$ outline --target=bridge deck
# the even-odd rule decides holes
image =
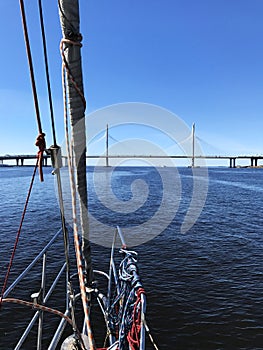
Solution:
[[[263,160],[263,155],[240,155],[232,156],[210,155],[195,155],[194,157],[190,155],[131,155],[127,154],[125,155],[87,155],[87,159],[96,159],[100,158],[105,159],[148,159],[146,158],[153,159],[196,159],[219,160],[229,160],[230,167],[236,167],[236,161],[242,159],[250,159],[250,166],[258,166],[258,160]],[[0,156],[0,164],[3,164],[4,161],[15,160],[17,165],[23,166],[25,160],[31,160],[36,159],[36,155],[27,155],[21,154],[23,155],[6,155]],[[51,157],[48,155],[44,155],[44,165],[47,165],[48,159]]]

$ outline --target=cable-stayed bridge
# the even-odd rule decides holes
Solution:
[[[175,159],[182,160],[182,159],[191,161],[192,166],[195,166],[195,161],[199,159],[208,160],[216,160],[218,161],[223,160],[227,160],[230,168],[234,168],[237,167],[237,161],[242,160],[248,160],[247,167],[256,167],[260,165],[258,161],[263,160],[263,156],[259,155],[240,155],[234,156],[206,155],[195,155],[194,157],[191,155],[137,155],[127,154],[115,155],[105,154],[103,155],[87,155],[87,159],[99,159],[97,158],[105,159],[105,166],[109,166],[112,159],[158,159]],[[15,161],[15,166],[25,166],[27,161],[36,160],[36,155],[28,155],[22,154],[20,155],[6,155],[0,156],[0,166],[10,165],[10,161]],[[50,157],[49,155],[43,155],[43,165],[47,167],[50,163],[49,161]],[[67,157],[62,157],[65,159]],[[217,163],[220,165],[220,162]]]
[[[101,152],[102,154],[87,155],[86,159],[105,159],[105,166],[110,166],[110,160],[122,159],[126,160],[135,159],[139,160],[144,159],[157,159],[161,160],[168,159],[189,160],[192,167],[196,167],[196,160],[214,160],[218,166],[221,160],[227,160],[230,168],[235,168],[239,166],[237,162],[240,160],[248,161],[245,166],[250,167],[256,167],[260,166],[259,161],[263,159],[263,155],[206,155],[201,152],[196,154],[201,148],[196,147],[197,141],[205,144],[213,148],[213,147],[206,142],[195,135],[195,124],[193,124],[192,131],[190,135],[180,143],[188,142],[189,145],[188,150],[189,154],[166,154],[169,152],[162,152],[162,154],[133,154],[130,149],[127,149],[127,153],[118,154],[109,152],[109,141],[112,141],[117,144],[123,142],[118,140],[109,134],[108,124],[107,126],[104,135],[94,142],[102,141],[105,142],[105,151]],[[24,154],[10,155],[9,154],[0,156],[0,166],[4,166],[10,164],[10,161],[15,162],[16,166],[24,166],[26,161],[31,160],[31,161],[36,159],[36,155],[28,154]],[[48,154],[43,156],[43,166],[48,166],[50,162],[49,161],[50,157]],[[62,156],[65,165],[66,162],[66,156]],[[195,150],[198,148],[198,151]]]

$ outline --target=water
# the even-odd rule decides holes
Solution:
[[[195,349],[263,349],[263,208],[262,204],[263,176],[263,169],[246,169],[210,168],[207,197],[200,216],[187,233],[181,234],[182,224],[187,214],[193,194],[193,182],[192,169],[179,167],[177,179],[179,183],[164,202],[167,211],[164,215],[164,221],[169,219],[175,208],[174,218],[165,230],[149,241],[138,246],[140,273],[147,293],[148,307],[148,322],[156,341],[161,349]],[[164,173],[171,179],[176,169],[169,168],[161,169],[142,168],[122,168],[110,174],[110,170],[102,169],[98,181],[110,180],[113,193],[100,188],[100,202],[97,197],[98,192],[91,187],[89,200],[92,214],[105,225],[109,225],[109,229],[117,223],[122,223],[124,232],[131,227],[136,231],[136,225],[149,222],[160,209],[164,187],[160,181]],[[11,278],[26,265],[35,254],[50,238],[59,227],[59,218],[53,178],[48,167],[45,171],[45,183],[41,184],[37,181],[33,191],[15,261]],[[0,265],[0,282],[1,286],[4,274],[17,229],[32,170],[30,167],[15,168],[0,168],[0,196],[1,200],[0,215],[1,228]],[[0,315],[0,349],[12,349],[15,338],[21,334],[24,317],[33,312],[29,309],[5,306]],[[117,213],[105,206],[103,202],[107,196],[112,194],[116,197],[117,205],[133,202],[129,208],[135,208],[133,215],[127,212]],[[148,190],[145,202],[141,204],[132,185],[138,179],[148,182]],[[92,245],[95,264],[108,266],[101,257],[109,251],[95,243]],[[51,260],[52,271],[63,256],[57,249]],[[37,288],[28,282],[28,290],[16,292],[29,294]],[[51,302],[56,303],[62,297],[57,293]],[[138,183],[141,193],[144,197],[145,186]],[[93,171],[89,168],[89,179],[93,180]],[[29,342],[24,349],[36,348]],[[152,230],[158,231],[156,221]],[[10,322],[15,322],[15,329],[10,326]],[[160,218],[160,228],[164,224]]]

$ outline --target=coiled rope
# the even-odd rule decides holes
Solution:
[[[143,313],[142,295],[145,295],[145,291],[140,281],[137,271],[137,254],[135,251],[127,250],[126,247],[119,250],[124,256],[119,267],[119,279],[120,283],[119,287],[119,291],[116,291],[116,295],[111,304],[107,310],[110,331],[118,338],[118,349],[122,349],[139,350],[141,346],[141,336],[142,326],[144,326],[146,332],[154,349],[159,350],[151,334]]]
[[[140,346],[140,341],[141,321],[141,294],[145,294],[145,290],[143,288],[139,288],[136,293],[137,295],[137,299],[134,305],[132,319],[132,324],[128,334],[127,337],[128,342],[131,350],[139,350]]]

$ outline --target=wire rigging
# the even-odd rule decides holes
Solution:
[[[36,86],[34,73],[32,57],[29,38],[26,19],[25,9],[23,0],[20,0],[20,6],[22,22],[26,47],[28,61],[30,73],[31,83],[34,102],[36,117],[39,135],[37,137],[35,145],[39,147],[39,150],[37,155],[39,172],[40,180],[42,182],[44,181],[42,168],[43,158],[44,151],[46,147],[45,138],[45,133],[43,133],[41,120],[39,106]]]
[[[38,0],[39,13],[40,19],[41,32],[42,36],[42,41],[44,56],[45,68],[47,84],[48,94],[49,105],[51,121],[53,140],[53,144],[55,147],[57,146],[56,135],[55,125],[54,112],[53,106],[51,89],[50,78],[48,60],[47,50],[46,39],[43,16],[42,1]]]
[[[48,91],[48,96],[50,113],[51,123],[53,138],[53,146],[50,147],[48,151],[51,155],[52,163],[54,170],[53,174],[55,174],[57,178],[57,186],[59,203],[61,222],[63,235],[64,247],[64,252],[66,264],[66,269],[68,292],[72,301],[74,299],[74,295],[71,278],[71,270],[69,252],[69,237],[68,230],[66,226],[65,217],[65,213],[63,197],[60,168],[62,166],[61,155],[61,150],[57,143],[56,136],[55,121],[51,89],[49,69],[48,60],[46,39],[44,23],[43,15],[42,0],[38,0],[38,4],[40,21],[41,29],[44,58],[46,78],[46,82]],[[74,332],[78,331],[76,326],[75,309],[74,303],[72,303],[71,308],[72,321],[72,325]]]
[[[34,74],[32,58],[26,20],[24,4],[23,0],[20,1],[21,14],[28,58],[29,67],[36,113],[39,134],[36,141],[36,144],[39,148],[37,160],[34,170],[23,211],[13,250],[10,259],[0,297],[0,305],[3,299],[14,258],[16,250],[19,240],[25,216],[35,177],[37,167],[39,167],[41,181],[43,181],[42,163],[43,153],[46,147],[44,138],[45,134],[42,132],[42,128],[37,94]],[[52,99],[49,74],[48,64],[46,43],[44,26],[42,5],[41,0],[38,1],[41,27],[43,48],[48,92],[52,127],[53,138],[54,144],[53,148],[59,149],[58,148],[56,140],[55,127]],[[69,254],[68,232],[67,232],[64,214],[64,207],[63,203],[61,181],[60,176],[58,176],[58,189],[60,206],[62,226],[64,237],[65,255],[67,266],[67,274],[69,285],[69,292],[72,297],[73,293],[70,281]],[[75,320],[74,313],[74,309],[72,306],[72,325],[75,326],[74,321]],[[59,175],[59,168],[57,168],[57,175]]]
[[[31,82],[35,108],[36,115],[39,134],[42,134],[42,127],[40,115],[38,99],[35,80],[33,65],[32,57],[29,38],[26,19],[25,9],[23,0],[20,0],[20,5],[22,21],[24,33],[27,55],[29,65]]]
[[[10,259],[5,277],[5,278],[0,298],[0,307],[2,302],[7,285],[10,273],[13,263],[15,255],[16,250],[18,245],[21,232],[24,220],[28,205],[32,190],[36,172],[38,164],[38,160],[35,165],[34,169],[29,188],[25,203],[20,222],[15,241],[12,253]]]
[[[10,259],[0,297],[0,307],[3,301],[7,303],[8,299],[4,299],[4,295],[13,263],[21,232],[34,181],[37,168],[39,167],[40,178],[42,182],[43,180],[42,163],[43,153],[46,149],[45,139],[45,135],[42,130],[38,99],[35,80],[32,57],[28,32],[26,20],[25,9],[23,0],[20,0],[20,4],[21,14],[27,53],[30,72],[31,81],[36,113],[38,130],[39,134],[36,141],[36,144],[39,148],[37,160],[32,177],[20,223],[17,233],[12,253]],[[42,40],[44,55],[45,68],[49,101],[53,138],[54,145],[51,148],[51,156],[56,157],[58,156],[57,151],[61,149],[57,146],[52,98],[49,74],[47,51],[45,32],[44,25],[42,4],[41,0],[38,0],[40,21],[41,26]],[[69,248],[68,233],[65,221],[63,200],[60,174],[60,170],[58,165],[59,161],[56,159],[54,163],[57,165],[55,171],[58,177],[58,181],[57,182],[58,186],[59,200],[62,224],[67,270],[68,291],[72,301],[74,298],[74,294],[71,282],[70,275],[69,252]],[[76,325],[74,305],[71,305],[71,311],[72,319],[67,319],[78,336],[80,342],[83,343],[78,329]],[[51,311],[53,310],[42,305],[38,305],[38,308],[44,311]],[[32,303],[20,301],[20,304],[28,305],[32,305]],[[63,313],[56,313],[65,318]],[[84,345],[82,344],[82,348],[85,349]]]
[[[55,158],[60,157],[60,149],[57,143],[56,138],[55,121],[51,89],[49,69],[48,60],[46,40],[44,22],[43,15],[42,0],[38,0],[39,12],[41,29],[42,37],[42,41],[44,56],[45,69],[49,103],[53,138],[53,146],[48,150],[53,153],[51,155],[54,161],[52,162],[55,169],[55,173],[57,176],[57,183],[60,209],[62,226],[64,238],[65,251],[65,255],[67,267],[67,271],[68,279],[70,279],[69,247],[68,236],[65,220],[64,206],[63,201],[61,180],[60,173],[60,166]]]
[[[30,72],[31,81],[34,100],[39,135],[38,136],[35,143],[39,148],[36,164],[34,168],[33,173],[30,184],[24,207],[22,214],[13,249],[8,266],[5,278],[0,297],[0,305],[1,305],[4,295],[13,263],[21,232],[24,220],[28,205],[32,190],[36,172],[38,166],[39,169],[40,181],[43,181],[43,172],[42,170],[43,154],[46,147],[45,139],[45,135],[42,130],[41,118],[40,117],[39,107],[37,94],[34,74],[32,58],[29,39],[27,27],[25,11],[24,4],[23,0],[20,0],[21,15],[23,27],[27,53]]]

